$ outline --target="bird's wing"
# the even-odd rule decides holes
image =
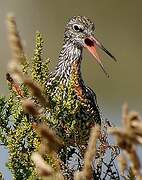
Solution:
[[[90,87],[86,87],[86,90],[88,95],[97,108],[99,109],[99,107],[97,103],[97,98],[95,93]]]

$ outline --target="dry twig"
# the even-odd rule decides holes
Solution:
[[[131,162],[132,164],[131,168],[133,172],[133,173],[137,178],[141,179],[141,165],[140,160],[137,153],[136,145],[138,144],[142,144],[142,121],[138,113],[133,111],[129,112],[128,110],[128,106],[125,104],[123,107],[122,121],[124,128],[109,128],[109,133],[115,136],[116,136],[117,143],[120,148],[124,151]],[[124,174],[124,169],[126,169],[126,160],[124,163],[124,158],[120,158],[119,161],[122,173]]]
[[[76,172],[75,176],[75,180],[86,180],[91,178],[92,174],[92,162],[95,157],[96,153],[96,147],[97,141],[100,135],[100,126],[97,126],[97,125],[91,129],[90,137],[89,140],[87,149],[85,154],[84,161],[84,166],[81,172]]]

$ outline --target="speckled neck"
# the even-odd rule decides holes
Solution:
[[[63,47],[60,53],[59,57],[59,61],[56,67],[54,72],[56,76],[57,76],[65,81],[69,80],[72,73],[72,69],[74,64],[77,64],[77,69],[76,67],[77,72],[76,72],[79,78],[81,78],[81,74],[80,67],[81,69],[82,52],[83,48],[82,47],[72,43],[73,42],[68,42],[66,41],[63,45]]]

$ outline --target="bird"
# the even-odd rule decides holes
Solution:
[[[89,134],[89,128],[97,124],[101,125],[101,116],[99,108],[97,102],[96,94],[91,88],[86,86],[83,80],[81,70],[81,64],[83,57],[83,48],[87,49],[93,56],[96,60],[96,61],[100,66],[104,73],[108,76],[108,74],[105,69],[101,61],[96,49],[97,47],[101,49],[115,61],[117,59],[104,47],[102,43],[97,40],[94,34],[95,29],[95,25],[88,17],[84,16],[73,16],[67,23],[65,27],[63,45],[59,55],[59,59],[54,71],[51,72],[46,83],[47,93],[53,103],[52,110],[53,111],[48,114],[53,115],[57,113],[58,123],[55,123],[57,129],[60,127],[59,131],[62,131],[62,135],[64,134],[69,137],[73,138],[75,136],[79,138],[80,129],[84,132],[80,135],[81,139],[84,134],[84,139],[86,143],[86,133]],[[72,99],[72,103],[68,104],[69,100],[67,99]],[[75,132],[72,127],[75,123]],[[60,109],[59,113],[56,112]]]

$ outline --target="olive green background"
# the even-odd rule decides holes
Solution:
[[[110,75],[109,79],[106,77],[91,55],[85,50],[82,66],[83,77],[87,85],[94,89],[97,95],[99,105],[105,117],[109,118],[114,123],[120,124],[121,114],[121,107],[124,102],[127,101],[131,109],[135,109],[142,113],[142,71],[141,73],[142,65],[142,0],[71,0],[0,0],[0,94],[4,94],[7,95],[8,93],[5,77],[7,63],[10,58],[10,51],[8,46],[6,26],[5,21],[7,13],[12,12],[15,14],[19,30],[25,47],[25,51],[28,56],[32,56],[34,38],[36,30],[39,30],[43,35],[46,42],[45,45],[45,57],[48,56],[51,60],[51,70],[53,70],[57,62],[63,39],[64,26],[69,17],[76,15],[85,15],[91,18],[96,24],[96,36],[104,45],[104,46],[114,54],[118,60],[117,64],[114,62],[106,55],[99,50],[103,63],[104,63]],[[6,161],[7,153],[1,147],[0,151],[1,161],[0,169],[5,175],[6,180],[11,180],[10,173],[4,168],[4,162]]]

